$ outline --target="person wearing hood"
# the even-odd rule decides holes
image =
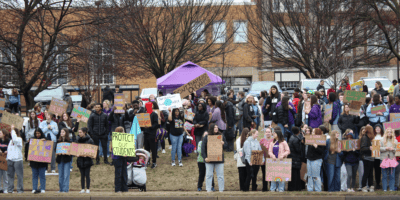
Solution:
[[[110,86],[107,85],[103,91],[103,101],[102,99],[103,103],[106,99],[107,100],[111,102],[114,100],[114,94],[112,90],[111,91]]]
[[[311,109],[309,113],[307,113],[309,118],[309,126],[313,128],[318,128],[322,123],[322,118],[320,106],[318,103],[318,100],[316,96],[315,95],[311,95]]]
[[[206,104],[204,103],[198,103],[198,106],[197,104],[195,115],[193,119],[195,140],[196,142],[196,146],[197,148],[200,141],[203,136],[205,131],[209,130],[208,129],[209,114],[206,111]]]
[[[32,189],[33,187],[32,193],[45,193],[46,183],[46,177],[45,175],[46,169],[48,165],[47,163],[32,161],[30,161],[30,166],[32,170]],[[40,128],[35,128],[33,133],[34,135],[33,139],[36,139],[44,141],[46,139],[44,134]],[[40,179],[40,190],[38,190],[38,179]],[[29,148],[29,141],[28,143],[28,150]]]
[[[356,180],[357,171],[359,166],[359,162],[360,152],[354,148],[353,149],[352,151],[347,151],[343,152],[343,161],[344,161],[347,173],[347,192],[354,192]],[[355,134],[354,136],[353,130],[349,129],[346,129],[344,133],[342,138],[345,140],[349,140],[356,139]]]
[[[281,101],[276,104],[277,109],[278,121],[278,125],[281,129],[284,134],[285,140],[289,141],[290,138],[292,133],[292,127],[294,126],[295,120],[296,110],[291,102],[289,102],[289,97],[285,96],[284,98],[283,96],[282,101]],[[289,135],[285,135],[288,131]]]
[[[338,126],[343,134],[347,129],[356,130],[356,126],[359,122],[360,117],[359,116],[351,115],[350,113],[350,109],[349,104],[344,104],[344,108],[342,113],[339,118],[338,122]],[[358,139],[358,134],[355,134],[353,138],[354,139]]]
[[[373,97],[372,102],[367,108],[367,112],[366,114],[368,118],[369,116],[370,125],[372,126],[376,126],[374,125],[378,124],[382,125],[382,123],[386,122],[387,116],[389,115],[389,111],[386,105],[382,103],[380,94],[374,94]],[[385,111],[383,112],[379,112],[375,114],[372,114],[371,112],[372,108],[379,106],[383,106],[382,105],[385,107]]]
[[[382,98],[385,96],[387,96],[389,93],[385,90],[384,90],[381,82],[380,81],[376,81],[375,85],[375,89],[374,90],[378,93],[376,94],[380,94]]]
[[[68,114],[70,116],[72,112],[73,108],[73,102],[71,97],[69,93],[65,93],[65,96],[63,100],[66,102],[67,102],[68,106],[66,111]]]
[[[243,151],[245,155],[245,161],[247,174],[246,181],[244,185],[244,190],[242,191],[249,191],[250,183],[251,179],[252,181],[252,191],[257,191],[257,186],[256,182],[257,178],[257,174],[260,166],[258,165],[254,165],[253,167],[253,162],[252,164],[251,160],[252,151],[260,151],[262,150],[260,144],[257,139],[258,137],[258,131],[254,129],[249,132],[248,137],[244,143],[243,147]],[[263,163],[265,162],[265,158],[263,156]]]
[[[157,130],[160,126],[158,120],[158,114],[152,110],[155,109],[155,110],[159,109],[158,104],[154,101],[152,102],[147,102],[146,105],[150,105],[151,103],[151,107],[147,106],[148,107],[147,112],[150,116],[151,124],[151,126],[144,129],[144,145],[146,150],[150,152],[151,150],[152,154],[152,164],[151,168],[153,169],[157,166],[156,162],[157,156],[157,147],[156,134]]]
[[[85,178],[86,180],[86,189],[87,187],[86,193],[90,193],[90,169],[94,164],[92,158],[88,157],[78,157],[76,161],[78,167],[81,175],[81,187],[82,189],[80,193],[85,193]],[[91,138],[88,133],[88,130],[85,126],[78,131],[77,143],[84,144],[94,144],[94,142]]]

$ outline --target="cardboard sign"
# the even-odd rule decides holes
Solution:
[[[394,130],[400,130],[400,121],[396,121],[392,122],[393,121],[389,122],[383,123],[384,130],[387,130],[385,129],[390,128]]]
[[[400,121],[400,113],[390,113],[390,121],[393,122]]]
[[[310,145],[317,144],[319,146],[326,146],[326,136],[324,135],[305,135],[305,143],[306,145]]]
[[[5,99],[4,98],[0,98],[0,116],[1,118],[1,114],[4,112],[5,108]]]
[[[357,81],[359,82],[356,82],[350,85],[352,87],[350,88],[355,88],[356,90],[363,91],[363,86],[362,81]]]
[[[371,157],[379,158],[380,156],[380,141],[378,140],[373,140],[372,143],[372,152],[371,156],[372,155]]]
[[[311,102],[309,101],[305,101],[304,104],[304,110],[310,112],[311,110]]]
[[[207,157],[209,161],[222,161],[222,151],[223,149],[221,141],[222,141],[222,135],[208,135],[207,153]]]
[[[185,110],[184,115],[184,116],[186,120],[193,121],[195,114],[192,112],[188,110]]]
[[[71,117],[78,119],[82,120],[81,121],[81,122],[88,123],[88,120],[90,116],[91,113],[92,112],[84,108],[76,106],[75,105],[71,114]]]
[[[353,151],[353,149],[359,150],[360,148],[360,140],[356,139],[351,139],[353,140],[344,140],[338,141],[342,144],[340,145],[341,147],[341,151]]]
[[[377,114],[379,112],[383,113],[386,112],[386,106],[384,105],[380,105],[382,106],[376,106],[371,108],[371,114]]]
[[[262,165],[263,161],[263,157],[264,157],[262,149],[261,151],[256,150],[252,150],[251,159],[252,166],[253,165]]]
[[[1,123],[2,122],[4,124],[10,125],[10,127],[13,123],[15,127],[16,128],[20,130],[21,130],[23,126],[24,120],[23,118],[14,114],[8,113],[9,112],[4,112],[2,115]]]
[[[281,181],[279,182],[286,181],[291,181],[292,161],[292,159],[284,159],[281,161],[277,159],[275,162],[273,159],[268,158],[266,161],[265,165],[266,169],[266,178],[265,176],[266,181]]]
[[[333,104],[326,104],[325,108],[324,117],[324,122],[329,122],[332,118],[332,116]]]
[[[98,147],[99,146],[88,144],[78,144],[78,151],[77,156],[80,157],[87,157],[96,158]]]
[[[183,98],[195,92],[199,89],[211,83],[211,80],[206,72],[195,79],[184,85],[176,89],[173,93],[178,94],[176,93],[180,93],[181,98]]]
[[[174,95],[169,95],[156,98],[159,106],[159,110],[168,110],[168,108],[175,109],[173,108],[178,108],[182,107],[182,102],[180,94],[172,94]]]
[[[352,101],[350,105],[349,106],[350,110],[349,113],[350,115],[354,115],[359,116],[360,114],[360,109],[362,105],[362,102],[356,101]]]
[[[71,145],[71,143],[57,143],[56,152],[57,156],[59,154],[65,154],[70,155]]]
[[[68,103],[67,102],[53,97],[49,108],[48,112],[54,114],[58,114],[58,116],[62,116],[63,113],[65,113],[68,107]]]
[[[114,94],[114,105],[116,108],[116,110],[114,110],[114,113],[125,113],[125,110],[122,109],[125,107],[125,95],[122,93],[116,93],[118,94]]]
[[[140,114],[136,114],[137,120],[138,118],[139,126],[142,127],[151,127],[151,123],[150,114],[146,113],[138,113]]]
[[[365,102],[366,97],[366,93],[357,91],[350,90],[346,90],[344,93],[344,95],[343,102],[346,103],[351,103],[353,101],[361,102],[361,103]]]
[[[31,139],[29,143],[28,160],[31,161],[42,162],[47,163],[51,163],[51,160],[53,151],[53,147],[54,143],[52,141],[33,139]]]
[[[0,170],[1,170],[7,171],[8,167],[7,169],[7,154],[5,153],[0,153]]]
[[[113,153],[114,155],[123,156],[134,157],[136,156],[135,151],[135,135],[126,133],[113,132],[112,135],[112,143]]]
[[[303,162],[302,161],[302,165],[300,171],[300,177],[302,181],[307,182],[307,164]]]
[[[79,143],[71,143],[70,148],[70,152],[69,150],[70,155],[78,156]]]
[[[396,155],[396,157],[400,157],[400,144],[397,144],[396,149],[395,157]]]

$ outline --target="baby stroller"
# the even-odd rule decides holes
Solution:
[[[146,186],[147,176],[146,174],[147,164],[150,158],[150,153],[147,151],[143,149],[137,149],[136,152],[136,157],[129,159],[128,160],[128,165],[127,169],[128,179],[127,181],[128,189],[134,189],[138,188],[140,192],[146,192]]]

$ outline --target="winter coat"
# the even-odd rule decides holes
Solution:
[[[352,115],[348,114],[344,114],[340,116],[338,122],[338,126],[342,133],[343,133],[348,129],[350,129],[354,131],[356,130],[356,126],[359,122],[359,116]]]
[[[225,132],[226,128],[226,124],[223,120],[221,114],[221,112],[220,108],[216,107],[215,107],[214,111],[212,113],[212,117],[210,121],[215,121],[215,123],[218,127],[220,130],[224,130]]]
[[[236,112],[235,114],[234,104],[232,102],[228,101],[226,101],[225,108],[226,121],[227,129],[230,127],[233,128],[235,124],[235,120]]]
[[[74,142],[76,141],[76,137],[75,132],[77,132],[79,128],[79,123],[72,123],[72,127],[70,127],[68,128],[66,123],[64,122],[59,122],[58,125],[59,132],[60,133],[62,129],[67,128],[69,131],[69,137],[73,143]],[[58,134],[57,137],[57,141],[58,139],[60,135],[60,134]],[[74,128],[74,130],[71,129]]]
[[[158,114],[154,112],[153,111],[150,115],[151,125],[151,127],[145,128],[144,131],[144,135],[147,137],[151,138],[155,138],[156,136],[157,129],[161,127],[160,126],[158,122]]]
[[[279,92],[278,93],[278,98],[271,98],[269,95],[267,98],[263,107],[264,107],[264,110],[267,105],[271,105],[267,108],[269,109],[266,109],[265,114],[263,110],[263,113],[265,115],[269,115],[271,120],[272,117],[274,112],[276,113],[276,107],[277,103],[281,101],[281,96]]]
[[[252,105],[250,104],[245,103],[244,105],[243,114],[243,128],[244,128],[248,127],[247,128],[251,127],[251,125],[253,121],[254,111]]]
[[[343,152],[343,160],[345,164],[350,165],[354,165],[359,164],[360,157],[360,153],[359,150],[355,150],[357,151],[349,151]]]
[[[279,143],[279,149],[278,158],[286,158],[290,153],[290,149],[286,141],[282,141],[284,142]],[[275,144],[277,141],[275,142],[271,142],[270,144],[269,151],[268,149],[270,158],[276,158],[273,152],[273,148]]]
[[[72,156],[70,155],[57,155],[56,160],[57,163],[60,164],[62,162],[66,163],[71,162],[72,158]]]
[[[330,89],[327,90],[327,94],[328,96],[331,92],[335,92],[335,90],[330,88]]]
[[[199,127],[194,129],[194,135],[198,136],[202,136],[204,133],[204,132],[208,130],[208,128],[209,114],[205,111],[206,105],[203,103],[200,104],[203,106],[203,111],[199,111],[197,108],[196,111],[193,121],[194,126],[196,124],[203,125],[203,127]]]
[[[379,89],[375,88],[374,90],[378,93],[376,94],[380,94],[382,98],[385,96],[387,96],[389,93],[385,90],[382,88]]]
[[[109,88],[105,88],[103,92],[103,101],[102,99],[103,103],[105,100],[109,100],[111,103],[114,99],[114,95],[113,91]]]
[[[133,122],[133,120],[136,115],[136,114],[141,113],[146,113],[146,110],[142,107],[140,107],[138,111],[136,112],[138,113],[134,113],[134,109],[130,110],[125,112],[125,118],[124,116],[125,121],[132,122]]]
[[[86,168],[92,166],[94,164],[92,158],[88,157],[78,157],[77,160],[77,164],[78,168]],[[94,144],[94,142],[87,133],[85,136],[81,138],[81,137],[78,136],[77,139],[77,143],[88,144]]]
[[[317,148],[316,148],[312,145],[307,145],[306,148],[308,148],[307,153],[307,159],[312,161],[316,160],[321,159],[324,157],[325,147],[326,146],[317,146]]]
[[[202,156],[204,159],[205,161],[206,159],[207,157],[208,159],[207,155],[207,151],[208,145],[207,147],[208,141],[208,135],[207,135],[203,138],[202,142],[201,151]],[[222,150],[222,161],[213,161],[209,163],[224,163],[224,154]],[[223,148],[222,145],[221,148]]]
[[[304,137],[300,134],[296,135],[293,135],[289,140],[289,144],[290,153],[287,157],[292,159],[292,168],[299,169],[301,168],[302,162],[302,149],[304,148],[304,144],[301,142],[303,138]]]
[[[323,85],[319,84],[316,89],[318,92],[321,88],[322,89],[325,91],[325,87]]]
[[[100,115],[96,112],[92,113],[89,118],[88,122],[88,126],[89,132],[93,138],[94,135],[95,136],[101,138],[106,138],[108,137],[109,129],[109,123],[107,114],[101,111]]]
[[[320,105],[316,104],[311,108],[311,110],[308,115],[309,119],[309,126],[311,126],[313,128],[318,128],[322,123],[322,117],[321,112]]]
[[[8,140],[10,139],[2,140],[4,139],[0,139],[0,153],[5,153],[3,152],[7,151],[8,145],[10,141]]]
[[[277,107],[278,123],[279,123],[283,125],[293,125],[295,121],[295,117],[294,116],[296,113],[296,109],[295,109],[293,104],[289,102],[289,104],[292,108],[293,109],[284,110],[284,108],[280,101],[277,105]]]
[[[237,163],[237,167],[246,167],[246,166],[242,161],[240,157],[240,156],[239,152],[243,152],[243,148],[240,146],[241,138],[239,138],[241,137],[237,138],[236,143],[236,149],[237,153],[235,154]]]
[[[332,125],[336,125],[335,122],[335,121],[338,116],[339,115],[340,115],[341,106],[342,106],[339,100],[338,100],[334,102],[333,101],[332,115],[332,119],[330,120],[330,124]]]
[[[33,168],[44,168],[48,166],[48,163],[39,162],[31,161],[30,162],[30,167]],[[44,139],[46,138],[44,134],[42,132],[42,136],[41,134],[40,138],[33,137],[35,138],[32,139]],[[28,139],[28,144],[27,148],[29,149],[29,141]]]
[[[367,135],[364,135],[361,139],[360,144],[360,148],[361,158],[364,159],[366,157],[371,157],[372,153],[372,150],[371,152],[370,146],[372,146],[372,143],[370,139]]]
[[[123,127],[124,123],[123,125],[123,120],[121,114],[115,114],[113,110],[108,117],[108,120],[111,124],[111,132],[114,132],[117,127],[121,126]]]
[[[245,160],[249,163],[251,163],[251,155],[253,150],[257,150],[260,151],[262,150],[260,145],[257,139],[255,139],[251,136],[249,136],[244,143],[243,148],[243,150],[245,154]],[[263,156],[263,161],[264,163],[265,159]]]
[[[296,109],[297,114],[298,112],[298,107],[300,99],[298,98],[294,98],[292,101],[293,104],[295,109]]]
[[[42,121],[39,126],[46,137],[49,135],[50,135],[52,141],[55,142],[57,141],[57,136],[59,133],[59,131],[58,126],[56,122],[52,121],[48,124],[47,121]],[[48,129],[48,125],[52,125],[51,126],[52,129]]]
[[[302,122],[303,106],[304,102],[302,101],[300,101],[297,108],[297,113],[298,113],[296,118],[295,121],[295,125],[299,127],[301,126],[303,122]]]

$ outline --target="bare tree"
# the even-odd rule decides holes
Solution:
[[[366,9],[363,5],[355,1],[341,0],[319,0],[298,1],[288,0],[270,0],[259,2],[256,9],[256,12],[252,11],[251,6],[246,6],[243,10],[249,20],[249,33],[254,39],[250,41],[263,53],[264,59],[263,68],[295,68],[302,72],[307,78],[326,78],[345,69],[350,69],[366,64],[386,62],[391,59],[387,54],[377,53],[365,48],[367,39],[376,33],[377,29],[366,24],[361,20],[354,18],[355,10]],[[347,57],[352,57],[352,63],[346,66],[341,64],[343,59],[347,59]],[[322,61],[329,64],[322,64]]]

